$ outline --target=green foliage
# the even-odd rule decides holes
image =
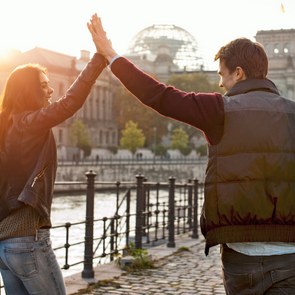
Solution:
[[[165,156],[167,153],[167,148],[164,146],[160,144],[159,144],[155,146],[155,151],[154,149],[155,155],[160,156]]]
[[[172,133],[171,144],[172,148],[180,150],[181,153],[186,155],[189,148],[189,138],[187,133],[180,127],[179,127],[175,129],[174,129]]]
[[[80,149],[84,151],[84,156],[89,156],[91,153],[91,140],[87,126],[84,124],[82,120],[78,119],[73,122],[70,127],[69,132],[70,140],[72,144]]]
[[[187,92],[219,92],[222,90],[217,83],[211,83],[205,73],[199,72],[201,73],[192,73],[176,74],[171,76],[167,83],[168,84],[172,85],[177,88]],[[183,129],[188,135],[189,139],[195,136],[202,136],[201,131],[189,125],[175,121],[173,123],[173,129],[179,127]],[[182,150],[182,154],[188,154],[191,149],[190,148]]]
[[[134,154],[138,148],[140,148],[144,146],[145,141],[145,137],[141,129],[138,128],[138,124],[130,120],[125,124],[125,128],[122,132],[122,136],[120,140],[120,146],[129,150]]]
[[[172,75],[168,81],[168,84],[170,84],[177,88],[187,92],[219,92],[222,90],[221,89],[217,84],[213,84],[209,81],[207,76],[203,73],[187,73],[183,74],[180,74]]]
[[[137,123],[139,128],[142,130],[145,136],[145,146],[154,148],[155,144],[160,143],[162,137],[167,134],[168,130],[167,129],[168,124],[172,125],[173,129],[179,127],[186,131],[190,138],[196,135],[201,134],[200,131],[193,127],[169,118],[162,116],[150,108],[144,105],[131,94],[124,87],[120,86],[116,94],[117,98],[114,102],[113,107],[114,113],[119,129],[124,129],[127,122],[130,120]],[[188,73],[184,74],[173,74],[166,84],[175,86],[175,87],[188,92],[192,91],[197,92],[220,92],[221,88],[216,84],[211,84],[205,73]],[[187,148],[185,152],[190,152]],[[185,150],[183,150],[184,154]]]
[[[202,145],[197,148],[196,147],[196,151],[201,155],[199,156],[206,156],[208,151],[207,149],[208,149],[207,145]]]
[[[112,154],[116,154],[118,151],[118,147],[112,146],[110,147],[108,147],[108,149]]]
[[[179,247],[177,251],[177,253],[184,252],[191,252],[191,251],[188,247],[184,246],[180,247]]]
[[[143,131],[146,139],[144,144],[149,147],[155,143],[155,135],[156,137],[156,142],[160,142],[160,138],[167,133],[167,128],[168,122],[174,121],[173,120],[159,115],[159,114],[150,108],[144,105],[136,99],[124,88],[120,87],[117,93],[117,98],[113,105],[114,115],[116,119],[119,129],[124,129],[127,122],[130,120],[137,123],[139,128]],[[157,131],[155,134],[155,127]]]
[[[134,243],[130,242],[129,246],[126,250],[127,254],[128,255],[132,256],[134,259],[130,265],[122,265],[121,262],[121,257],[118,257],[115,261],[121,268],[122,269],[130,272],[138,270],[152,268],[154,267],[154,263],[150,256],[148,254],[147,250],[143,249],[136,249]]]

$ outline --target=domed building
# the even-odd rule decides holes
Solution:
[[[172,72],[185,71],[196,71],[202,69],[203,65],[203,61],[199,54],[197,42],[191,34],[182,28],[178,27],[179,26],[164,24],[166,25],[153,25],[146,28],[137,33],[131,42],[126,55],[137,64],[145,69],[145,70],[155,74],[164,81],[170,76]]]

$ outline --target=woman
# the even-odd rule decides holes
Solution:
[[[98,76],[107,64],[105,60],[100,54],[96,53],[63,97],[52,104],[51,99],[53,91],[46,73],[46,69],[39,65],[29,64],[18,67],[9,75],[2,96],[0,119],[0,138],[1,168],[6,178],[7,193],[0,192],[0,269],[7,295],[42,294],[66,294],[65,287],[61,271],[51,247],[50,235],[49,230],[51,226],[50,215],[54,184],[57,166],[56,147],[54,138],[51,128],[59,124],[71,116],[81,108]]]

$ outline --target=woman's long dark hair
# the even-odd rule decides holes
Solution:
[[[9,76],[1,96],[0,107],[0,150],[3,148],[5,139],[6,133],[12,121],[12,115],[21,113],[27,111],[33,111],[39,109],[42,105],[42,90],[40,80],[40,74],[45,73],[46,75],[47,69],[37,64],[25,64],[14,69]]]

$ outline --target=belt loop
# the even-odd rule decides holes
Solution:
[[[35,236],[35,241],[38,241],[38,229],[36,229]]]

